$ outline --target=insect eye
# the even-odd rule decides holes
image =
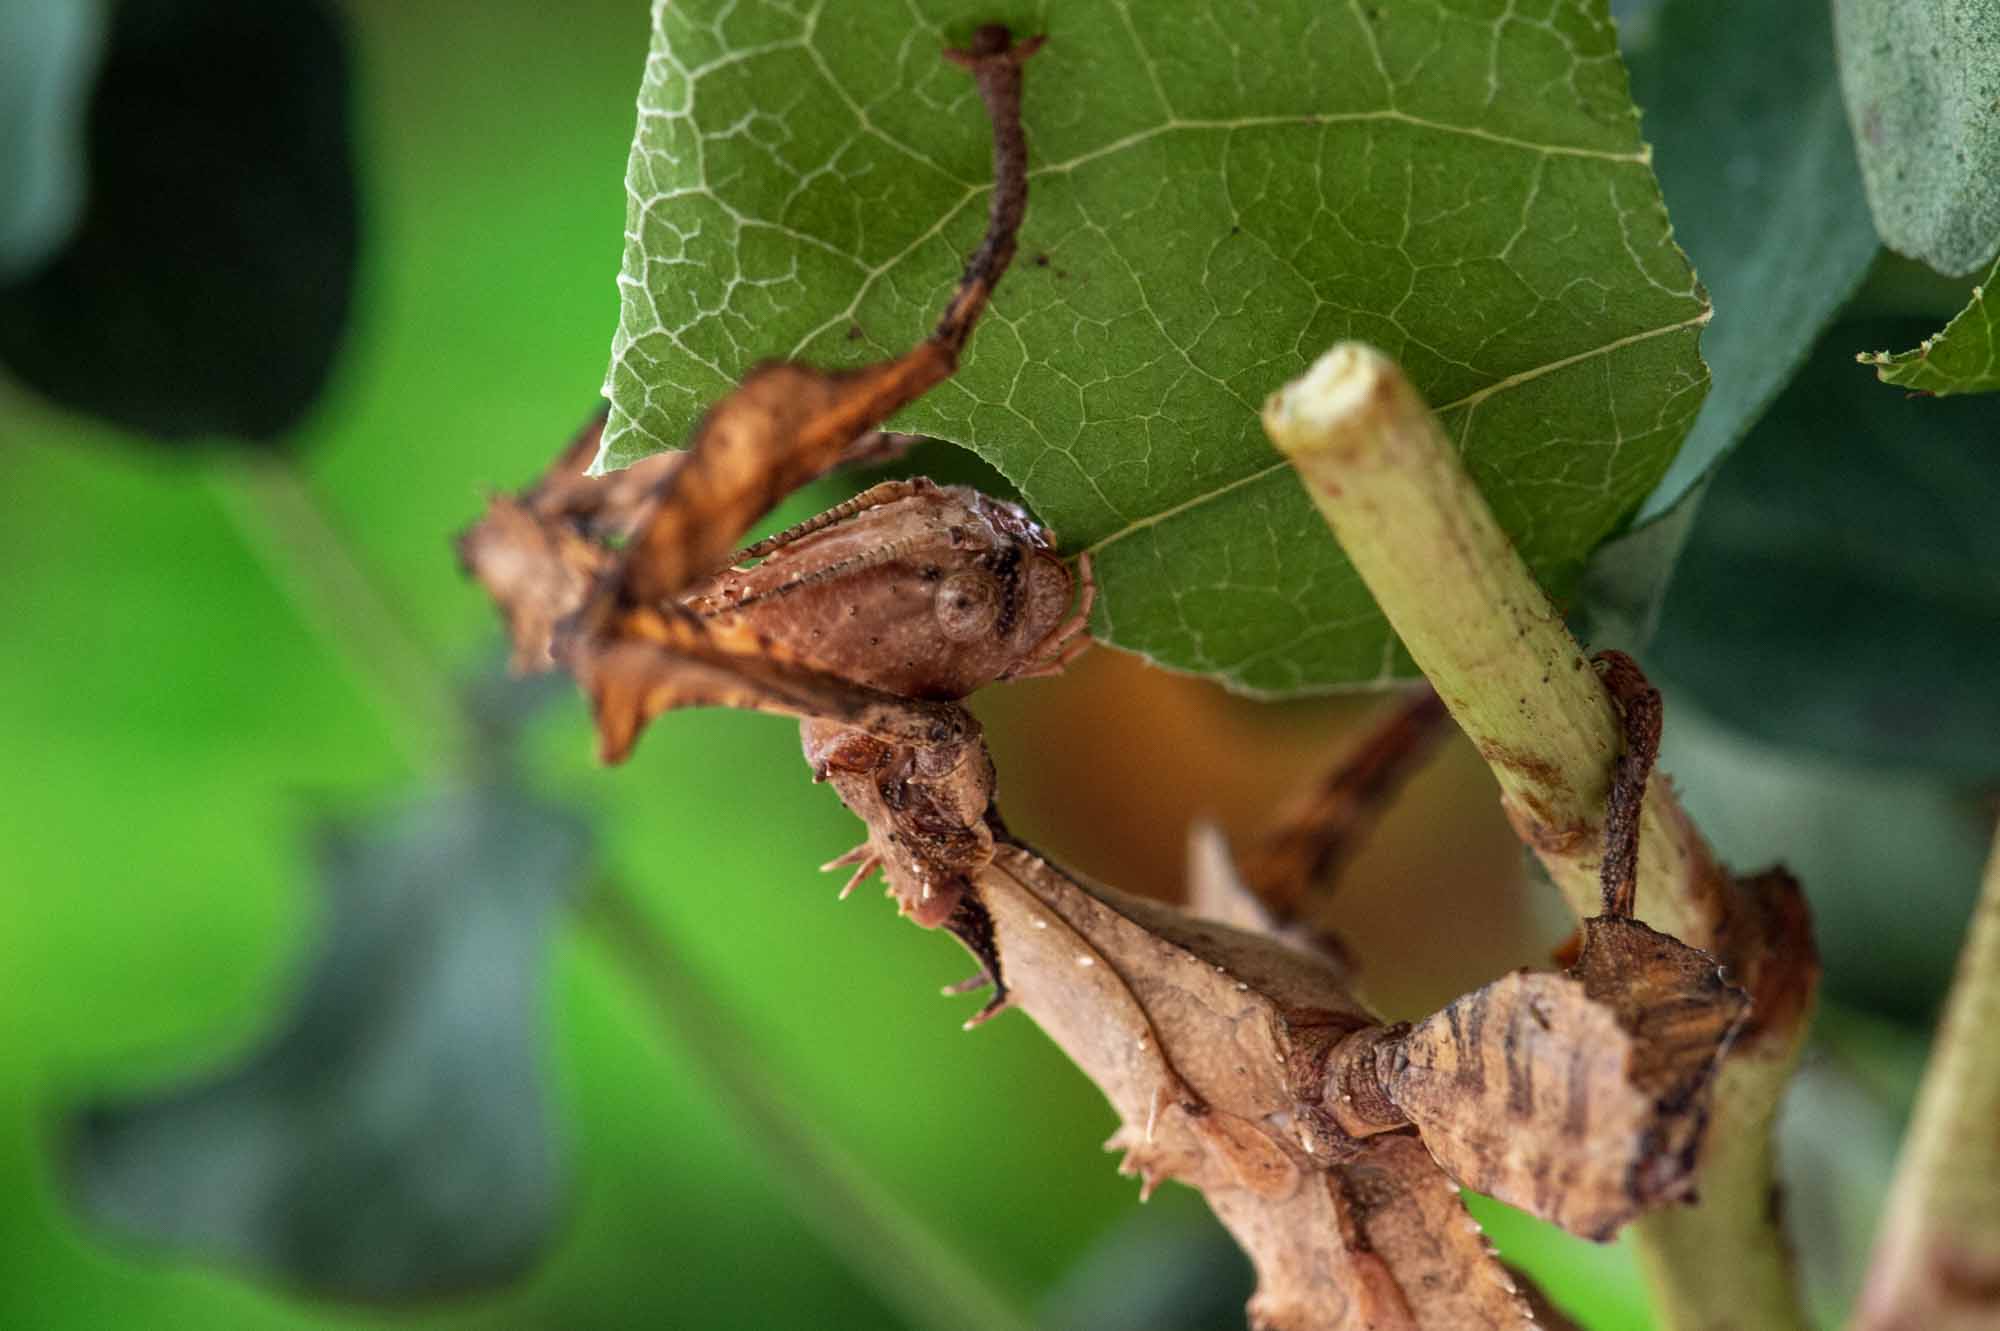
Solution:
[[[961,572],[945,580],[939,585],[934,602],[934,612],[941,630],[947,638],[957,641],[972,639],[986,632],[995,620],[999,604],[998,590],[991,578],[976,572]]]

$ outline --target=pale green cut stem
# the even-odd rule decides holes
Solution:
[[[1989,1331],[2000,1326],[2000,836],[1995,845],[1890,1192],[1854,1326],[1856,1331]]]
[[[1600,860],[1605,803],[1622,740],[1618,715],[1596,674],[1486,504],[1440,423],[1392,360],[1364,344],[1344,342],[1266,402],[1265,431],[1293,466],[1391,625],[1494,772],[1509,816],[1579,918],[1601,912]],[[1663,1326],[1679,1331],[1804,1328],[1789,1252],[1774,1215],[1769,1127],[1807,1025],[1802,1010],[1738,1043],[1718,1074],[1697,1205],[1658,1213],[1634,1226]],[[1751,907],[1679,806],[1666,780],[1650,781],[1641,814],[1637,914],[1655,927],[1727,958],[1730,941],[1762,936]]]
[[[1296,468],[1337,538],[1410,653],[1495,773],[1506,811],[1579,918],[1599,914],[1602,822],[1620,739],[1619,719],[1602,684],[1488,507],[1437,420],[1396,365],[1371,347],[1350,342],[1333,348],[1302,377],[1272,397],[1263,412],[1266,431]],[[1661,782],[1653,782],[1642,809],[1637,915],[1652,925],[1698,947],[1712,944],[1714,858]]]

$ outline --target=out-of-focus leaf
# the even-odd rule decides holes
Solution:
[[[1670,576],[1691,531],[1705,490],[1705,482],[1698,482],[1664,512],[1597,548],[1586,567],[1571,620],[1576,637],[1594,650],[1613,648],[1636,654],[1646,649],[1656,631]]]
[[[1893,354],[1886,352],[1862,353],[1857,357],[1862,363],[1875,365],[1882,382],[1937,396],[2000,390],[2000,315],[1995,312],[2000,299],[1994,284],[2000,281],[2000,259],[1979,286],[1974,288],[1969,304],[1937,336],[1924,338],[1916,350]]]
[[[2000,417],[1980,398],[1928,399],[1886,393],[1852,367],[1851,347],[1915,340],[1910,322],[1840,324],[1823,340],[1806,369],[1712,482],[1668,595],[1653,659],[1660,673],[1721,718],[1767,740],[1872,762],[1952,772],[1979,780],[2000,776],[2000,664],[1993,653],[2000,598]]]
[[[1578,590],[1579,633],[1595,646],[1641,650],[1651,639],[1670,577],[1702,499],[1701,481],[1755,424],[1881,251],[1866,206],[1836,81],[1830,20],[1824,7],[1731,6],[1724,0],[1652,0],[1618,15],[1633,89],[1680,244],[1689,252],[1717,307],[1701,339],[1713,384],[1686,442],[1640,510],[1633,529],[1594,551]]]
[[[2000,248],[2000,0],[1833,0],[1841,79],[1876,228],[1886,244],[1947,274],[1968,274],[1992,259]]]
[[[1048,1331],[1242,1331],[1245,1303],[1255,1288],[1254,1271],[1224,1228],[1187,1193],[1177,1189],[1161,1194],[1144,1208],[1138,1208],[1086,1250],[1044,1300],[1038,1324]]]
[[[1920,262],[1882,248],[1869,274],[1841,314],[1843,318],[1853,320],[1910,318],[1927,320],[1935,327],[1950,319],[1968,304],[1974,283],[1965,277],[1946,277]]]
[[[1337,6],[1286,0],[1249,19],[1211,0],[1132,7],[1098,0],[1072,4],[856,6],[823,23],[775,3],[660,4],[628,179],[628,238],[604,462],[617,466],[682,441],[702,410],[757,360],[781,355],[852,366],[923,335],[979,231],[988,196],[987,133],[966,78],[937,54],[983,19],[1050,34],[1025,76],[1032,193],[1019,256],[958,376],[898,418],[900,426],[972,446],[1010,478],[1071,549],[1093,549],[1102,592],[1095,630],[1114,644],[1246,690],[1283,694],[1410,674],[1378,612],[1256,424],[1257,403],[1339,337],[1366,337],[1399,358],[1445,418],[1503,523],[1540,574],[1561,591],[1590,551],[1653,488],[1699,404],[1706,377],[1693,345],[1707,305],[1670,238],[1602,0],[1565,0],[1530,14],[1474,15],[1444,3]]]
[[[1797,1248],[1803,1283],[1820,1326],[1845,1326],[1867,1264],[1870,1242],[1894,1168],[1900,1131],[1899,1114],[1853,1076],[1841,1057],[1821,1044],[1809,1051],[1785,1098],[1777,1135],[1787,1230]],[[1922,1039],[1908,1035],[1907,1042],[1921,1050]]]
[[[1715,305],[1715,318],[1702,334],[1700,351],[1712,374],[1711,390],[1684,445],[1639,512],[1642,524],[1664,514],[1741,439],[1783,387],[1869,267],[1880,246],[1870,219],[1838,86],[1829,13],[1823,3],[1738,5],[1726,0],[1665,0],[1634,34],[1626,52],[1633,89],[1678,243],[1687,251]]]
[[[26,383],[59,402],[169,441],[221,435],[268,442],[289,429],[318,395],[347,322],[359,227],[349,128],[346,49],[334,11],[321,0],[126,0],[114,9],[89,119],[88,198],[68,246],[31,276],[0,293],[0,362]]]
[[[234,1067],[154,1097],[88,1109],[72,1125],[71,1162],[77,1202],[92,1221],[121,1234],[322,1292],[370,1300],[409,1297],[487,1284],[513,1275],[538,1254],[557,1216],[559,1177],[541,1080],[541,985],[552,914],[576,884],[588,848],[584,828],[569,814],[505,791],[440,798],[325,837],[322,860],[330,892],[328,938],[289,1018],[271,1040]]]
[[[1872,770],[1801,749],[1775,747],[1731,730],[1677,691],[1668,695],[1662,767],[1672,772],[1685,805],[1726,861],[1747,872],[1781,861],[1801,880],[1812,908],[1815,937],[1824,961],[1824,990],[1836,998],[1915,1021],[1927,1021],[1949,982],[1966,915],[1976,894],[1991,819],[1972,801],[1926,772]]]
[[[0,194],[0,283],[12,281],[49,256],[67,238],[82,205],[84,188],[83,110],[98,55],[103,19],[97,0],[0,0],[0,178],[7,186]]]

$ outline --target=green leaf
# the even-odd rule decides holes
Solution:
[[[988,131],[967,80],[936,53],[982,19],[1050,33],[1026,77],[1032,196],[1018,259],[958,376],[901,417],[899,426],[969,445],[1004,472],[1072,549],[1093,551],[1103,591],[1095,629],[1112,643],[1251,692],[1288,693],[1407,675],[1392,635],[1256,422],[1260,400],[1340,337],[1368,338],[1399,358],[1444,417],[1504,524],[1553,591],[1565,592],[1588,554],[1654,486],[1699,406],[1707,376],[1694,347],[1707,305],[1669,233],[1602,2],[1279,4],[1246,23],[1231,6],[1187,0],[1138,8],[1097,0],[1057,6],[941,0],[915,7],[865,6],[818,23],[768,3],[659,4],[628,180],[628,233],[604,462],[617,466],[682,440],[703,407],[757,359],[794,356],[849,365],[904,348],[927,333],[980,230],[989,186]]]
[[[77,1201],[88,1217],[112,1230],[321,1292],[366,1299],[405,1298],[488,1284],[517,1273],[547,1243],[557,1216],[560,1184],[541,1082],[541,985],[553,912],[573,888],[586,856],[587,834],[572,815],[501,790],[438,799],[324,838],[322,858],[332,913],[327,939],[290,1017],[272,1039],[235,1066],[151,1098],[90,1108],[75,1120],[70,1156]]]
[[[1779,392],[1865,274],[1878,249],[1837,84],[1830,15],[1822,3],[1737,5],[1729,0],[1669,0],[1635,29],[1627,56],[1634,93],[1679,244],[1688,252],[1715,305],[1715,318],[1702,335],[1701,350],[1714,381],[1686,442],[1638,516],[1643,524],[1667,512],[1736,445]]]
[[[1849,347],[1914,338],[1928,324],[1903,321],[1836,324],[1780,401],[1711,482],[1667,598],[1651,662],[1720,718],[1766,740],[1886,765],[1927,768],[1979,781],[2000,777],[2000,688],[1995,688],[1994,629],[2000,616],[2000,464],[1992,404],[1978,398],[1932,399],[1885,393],[1853,368]]]
[[[1834,0],[1842,82],[1869,200],[1880,235],[1889,247],[1951,275],[1969,274],[1992,259],[2000,248],[2000,0]]]
[[[1979,286],[1974,288],[1969,304],[1936,336],[1924,338],[1917,349],[1901,353],[1863,352],[1856,357],[1861,363],[1876,365],[1879,381],[1935,396],[2000,391],[2000,315],[1996,315],[1993,297],[2000,277],[2000,259]]]

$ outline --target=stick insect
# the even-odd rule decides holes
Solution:
[[[1470,1181],[1594,1238],[1687,1191],[1700,1135],[1703,1088],[1743,1009],[1706,957],[1629,919],[1630,817],[1608,820],[1606,906],[1569,971],[1509,975],[1415,1026],[1385,1026],[1353,994],[1349,966],[1317,939],[1277,928],[1298,905],[1299,881],[1338,850],[1334,811],[1364,808],[1395,753],[1332,782],[1320,803],[1238,866],[1214,836],[1197,840],[1195,896],[1245,929],[1085,883],[1010,834],[996,809],[994,765],[963,697],[995,680],[1055,672],[1085,646],[1093,586],[1085,560],[1073,572],[1026,513],[973,491],[892,481],[774,537],[731,552],[743,533],[786,494],[834,466],[880,453],[886,418],[950,374],[1013,251],[1026,204],[1026,146],[1019,119],[1022,65],[1040,44],[989,26],[950,58],[970,71],[992,124],[995,183],[987,230],[930,337],[896,359],[837,373],[789,363],[759,366],[697,426],[690,448],[603,478],[584,474],[597,440],[588,430],[529,491],[498,499],[461,542],[461,558],[506,612],[520,668],[566,668],[591,696],[603,756],[622,759],[649,720],[674,707],[720,704],[798,717],[808,764],[866,824],[867,840],[832,864],[856,867],[849,888],[879,867],[906,915],[957,935],[980,967],[963,989],[992,988],[972,1026],[1014,1005],[1026,1010],[1102,1088],[1122,1121],[1112,1141],[1147,1190],[1171,1176],[1201,1189],[1259,1268],[1253,1322],[1274,1329],[1533,1326],[1539,1313],[1463,1212],[1455,1181]],[[1652,756],[1644,705],[1638,704],[1623,798],[1633,808]],[[1405,727],[1418,734],[1438,718],[1426,702]]]

